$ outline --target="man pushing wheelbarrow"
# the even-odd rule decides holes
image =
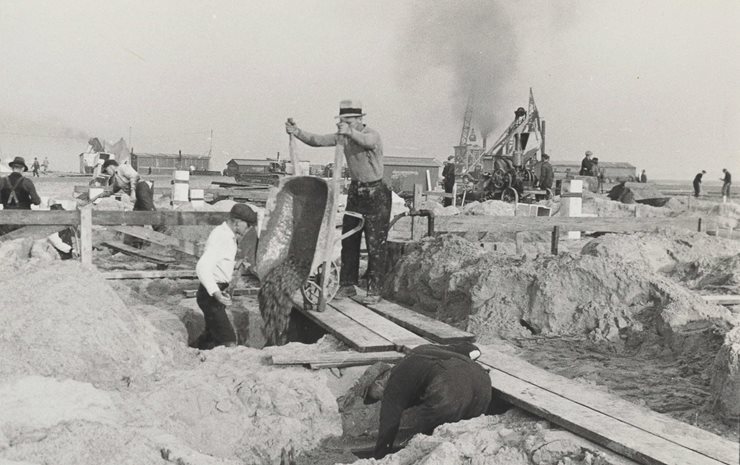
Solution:
[[[310,146],[321,147],[342,145],[351,179],[351,183],[349,187],[346,211],[360,214],[364,219],[363,231],[365,235],[368,254],[367,283],[367,295],[362,299],[363,303],[375,303],[379,301],[385,266],[386,245],[391,209],[391,191],[382,180],[383,172],[383,154],[381,138],[378,132],[366,126],[362,121],[363,115],[361,102],[354,100],[342,100],[340,104],[336,133],[322,135],[314,134],[301,130],[290,118],[286,124],[286,132]],[[348,297],[356,294],[355,286],[359,281],[359,270],[361,234],[350,234],[342,240],[340,282],[338,297]],[[343,235],[357,227],[362,220],[356,216],[344,215],[342,229]]]

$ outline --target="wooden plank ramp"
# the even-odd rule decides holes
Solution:
[[[115,251],[140,258],[158,264],[173,264],[178,262],[175,258],[143,251],[144,250],[129,246],[121,242],[111,241],[106,241],[101,244],[112,249]]]
[[[257,295],[260,289],[259,287],[240,287],[228,292],[233,296],[246,296]],[[186,298],[192,298],[196,297],[197,289],[191,290],[184,290],[183,293]]]
[[[293,306],[300,311],[306,316],[320,326],[332,334],[340,340],[358,352],[371,352],[395,350],[395,344],[387,339],[381,336],[352,319],[332,308],[329,305],[324,312],[313,311],[304,309],[301,304]],[[294,298],[297,303],[298,299]]]
[[[339,312],[380,335],[394,344],[397,350],[407,351],[421,345],[428,344],[429,341],[388,320],[359,303],[350,299],[341,299],[329,302],[329,306]]]
[[[205,246],[196,242],[188,241],[164,234],[142,226],[124,226],[113,226],[108,228],[110,229],[158,245],[170,248],[179,252],[196,257],[200,256]]]
[[[427,339],[441,344],[467,341],[471,342],[475,340],[475,335],[471,333],[464,331],[412,310],[390,301],[384,299],[377,303],[366,305],[370,309],[402,327],[422,336]]]
[[[122,279],[197,279],[197,276],[194,270],[110,270],[108,271],[102,271],[101,273],[105,279],[113,280]]]
[[[585,385],[548,372],[509,354],[486,348],[477,362],[490,369],[491,385],[501,392],[507,401],[546,419],[564,428],[645,465],[737,465],[740,452],[737,444],[700,429],[638,406],[605,392],[591,390]]]
[[[404,354],[394,351],[361,353],[350,351],[337,351],[305,356],[297,355],[272,355],[272,363],[276,365],[309,365],[313,368],[329,368],[334,367],[338,368],[354,366],[368,365],[379,362],[393,363],[403,358]]]

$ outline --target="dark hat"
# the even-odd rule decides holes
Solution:
[[[341,100],[339,114],[335,118],[348,117],[361,117],[366,115],[362,110],[362,103],[358,100]]]
[[[17,156],[16,156],[12,161],[7,164],[12,168],[16,165],[24,167],[24,171],[28,171],[28,168],[23,157]]]
[[[453,159],[456,158],[452,155],[451,155],[446,159],[449,161],[455,160]]]
[[[101,170],[104,173],[108,166],[119,166],[118,162],[113,159],[107,159],[103,164]]]
[[[551,157],[547,154],[542,154],[542,159],[545,160],[549,160],[550,158]]]
[[[239,203],[235,203],[230,211],[230,218],[235,219],[246,221],[249,225],[253,225],[257,223],[257,213],[245,204]]]

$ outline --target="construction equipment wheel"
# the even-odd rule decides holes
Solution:
[[[318,268],[316,274],[309,277],[302,287],[301,290],[305,302],[310,303],[313,307],[318,305],[321,292],[321,286],[324,264],[320,264]],[[340,287],[340,267],[332,260],[330,268],[330,273],[328,277],[327,288],[326,302],[330,301],[334,298]]]
[[[510,179],[505,171],[501,169],[497,168],[492,173],[491,181],[495,189],[500,189],[506,187],[509,183]]]
[[[501,196],[501,200],[507,202],[518,203],[519,198],[518,193],[515,188],[508,187],[502,192]]]

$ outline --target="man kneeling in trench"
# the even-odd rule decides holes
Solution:
[[[364,397],[365,404],[373,403],[381,399],[380,425],[374,455],[378,460],[392,451],[394,441],[398,432],[403,411],[408,408],[418,406],[416,423],[410,432],[430,435],[437,426],[479,416],[486,413],[491,414],[503,413],[510,406],[494,393],[488,372],[474,361],[481,355],[478,347],[470,343],[458,343],[442,346],[429,344],[416,347],[394,367],[386,369],[367,388]]]

